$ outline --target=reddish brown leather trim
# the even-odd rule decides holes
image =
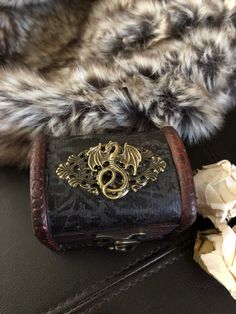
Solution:
[[[189,226],[195,221],[196,217],[196,201],[194,185],[190,163],[184,146],[182,141],[177,133],[173,128],[169,127],[164,127],[163,131],[169,145],[179,178],[181,194],[182,202],[182,213],[178,230],[182,230],[187,228]]]
[[[34,232],[36,236],[42,243],[50,248],[55,251],[61,251],[61,246],[56,243],[51,236],[50,232],[50,228],[48,220],[46,199],[45,172],[45,139],[44,135],[38,135],[33,144],[31,159],[30,168],[30,185],[31,199],[32,213],[32,217]]]

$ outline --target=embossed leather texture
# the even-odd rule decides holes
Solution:
[[[40,240],[54,250],[58,250],[62,247],[69,248],[84,245],[107,245],[107,241],[100,241],[99,234],[111,235],[119,240],[122,235],[139,234],[139,241],[154,239],[169,233],[178,227],[183,229],[192,224],[196,216],[196,210],[192,174],[184,147],[180,139],[174,130],[170,127],[149,132],[133,133],[128,134],[122,133],[105,134],[80,137],[54,138],[39,136],[34,143],[31,166],[31,186],[33,217],[36,233]],[[95,147],[100,143],[108,143],[109,141],[118,142],[122,147],[126,142],[134,147],[138,147],[144,151],[150,151],[155,155],[160,156],[166,165],[165,171],[158,175],[157,181],[150,181],[136,193],[131,191],[123,197],[115,200],[108,199],[103,195],[94,195],[80,187],[72,188],[66,180],[61,180],[56,172],[59,165],[68,159],[68,156],[75,155],[87,150],[91,147]],[[44,216],[43,221],[47,220],[47,226],[40,229],[40,214]],[[48,233],[41,237],[46,227]],[[43,199],[43,204],[38,205]]]
[[[190,240],[195,234],[195,229],[191,230],[189,239],[188,248],[184,247],[182,251],[178,248],[172,251],[171,246],[173,239],[168,242],[166,247],[156,255],[158,249],[162,242],[154,241],[143,243],[134,251],[126,254],[113,252],[99,248],[84,248],[80,250],[72,251],[64,255],[57,254],[40,243],[33,235],[29,191],[29,173],[12,168],[1,168],[0,173],[0,309],[0,314],[28,314],[53,313],[60,311],[69,314],[77,305],[77,313],[106,314],[148,314],[152,313],[165,314],[207,314],[236,313],[236,303],[222,286],[202,270],[192,259],[193,247]],[[236,110],[228,116],[225,128],[212,140],[188,149],[193,168],[227,158],[236,164],[236,143],[235,139],[236,127]],[[202,227],[203,221],[197,221],[196,229]],[[78,309],[82,304],[85,309]]]
[[[47,145],[46,156],[47,161],[46,168],[48,183],[47,188],[48,194],[48,208],[51,230],[53,234],[57,233],[74,232],[78,230],[82,232],[96,228],[94,232],[101,231],[108,231],[114,228],[120,230],[120,228],[126,229],[127,227],[149,225],[157,221],[160,223],[171,223],[177,226],[181,213],[180,189],[174,164],[169,149],[168,145],[163,136],[159,136],[159,132],[153,134],[151,141],[147,141],[147,134],[131,135],[122,137],[114,135],[102,135],[97,138],[96,136],[82,139],[78,138],[58,139],[49,140]],[[159,154],[164,159],[167,164],[167,168],[165,172],[160,174],[157,181],[150,182],[136,193],[130,192],[122,198],[115,200],[108,200],[102,195],[97,196],[89,193],[79,188],[71,188],[67,182],[59,179],[56,173],[56,169],[61,162],[65,160],[72,154],[77,154],[82,151],[96,145],[109,142],[109,140],[115,140],[122,144],[126,141],[133,145],[147,149]]]

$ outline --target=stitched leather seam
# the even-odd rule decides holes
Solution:
[[[93,284],[87,288],[83,290],[82,294],[84,295],[91,290],[98,288],[99,286],[104,284],[116,276],[121,274],[126,270],[127,270],[131,267],[136,265],[137,263],[141,261],[145,258],[150,256],[156,252],[158,252],[162,246],[158,246],[160,247],[153,249],[147,253],[136,259],[120,269],[121,270],[115,271],[110,275],[99,281]],[[69,297],[65,302],[61,303],[54,307],[49,309],[47,312],[43,312],[42,314],[53,314],[53,311],[61,309],[66,306],[69,305],[70,302],[74,302],[79,295],[76,293],[73,297]]]
[[[83,294],[86,298],[86,293],[92,290],[93,289],[95,289],[104,284],[108,281],[112,280],[116,276],[122,274],[126,269],[127,271],[130,267],[134,266],[145,258],[150,256],[155,253],[159,251],[163,246],[162,246],[148,252],[141,257],[130,263],[125,267],[120,270],[115,272],[111,275],[100,281],[99,281],[86,289],[80,294],[75,294],[75,296],[67,299],[64,303],[60,303],[55,307],[50,309],[46,312],[43,313],[47,314],[51,314],[62,313],[62,311],[65,310],[63,313],[69,313],[68,311],[70,311],[75,308],[74,302],[75,303],[76,302],[78,298],[83,298]],[[166,266],[158,265],[155,269],[148,272],[148,271],[144,274],[141,275],[141,279],[144,276],[145,279],[146,274],[156,272],[170,264],[166,261]],[[92,299],[97,297],[97,294],[96,296],[92,296],[88,298],[88,302],[94,300]],[[105,298],[111,298],[106,296],[105,296],[101,298],[105,300],[107,299]],[[172,258],[173,260],[172,264],[176,259],[176,256],[175,258]],[[117,290],[119,291],[122,290],[122,287]],[[183,252],[178,254],[182,256]],[[116,292],[114,292],[110,294],[112,295]],[[128,283],[124,283],[125,286]],[[99,302],[98,302],[94,304],[99,304]],[[96,305],[92,305],[93,308]],[[137,280],[139,279],[135,279],[134,282]],[[70,310],[67,309],[69,308]]]
[[[115,271],[110,275],[109,275],[103,279],[93,284],[87,288],[83,290],[82,294],[85,295],[86,295],[86,293],[94,289],[97,289],[99,286],[104,284],[116,276],[120,275],[121,274],[125,271],[134,266],[139,262],[149,257],[155,253],[156,253],[169,242],[166,239],[161,245],[149,251],[140,257],[137,258],[123,267],[119,270]],[[50,314],[50,311],[55,310],[61,305],[62,306],[66,305],[70,302],[73,302],[78,296],[77,292],[74,296],[75,297],[69,297],[65,302],[61,303],[59,303],[56,307],[49,309],[49,312],[46,312],[46,314]]]
[[[162,264],[157,266],[155,269],[152,269],[143,274],[139,277],[135,279],[132,283],[128,283],[116,291],[111,293],[109,296],[103,297],[101,299],[86,310],[82,312],[79,313],[82,314],[86,314],[91,313],[94,309],[99,307],[100,306],[104,303],[109,301],[113,298],[133,287],[144,280],[149,277],[154,273],[156,273],[177,261],[187,252],[180,252],[179,254],[173,257]],[[63,314],[70,314],[70,311],[73,310],[73,307],[68,311]]]

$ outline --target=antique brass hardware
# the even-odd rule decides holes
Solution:
[[[136,192],[147,184],[149,180],[153,181],[157,180],[159,173],[164,172],[166,168],[166,162],[158,155],[147,149],[137,148],[126,143],[122,146],[116,142],[111,141],[106,144],[100,144],[87,150],[83,151],[77,155],[71,155],[65,163],[60,164],[56,171],[57,175],[63,180],[67,180],[70,186],[75,187],[80,187],[85,190],[96,195],[102,194],[107,198],[112,200],[122,198],[130,191]]]
[[[116,235],[108,234],[97,234],[96,236],[96,240],[101,242],[105,242],[106,241],[109,243],[108,248],[111,250],[120,251],[124,252],[125,251],[133,250],[140,242],[141,240],[145,235],[145,233],[141,232],[137,233],[131,234],[127,236],[117,237]]]

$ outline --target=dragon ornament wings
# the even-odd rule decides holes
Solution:
[[[157,178],[159,173],[165,171],[166,165],[162,158],[154,154],[149,150],[142,150],[126,143],[122,146],[116,142],[111,141],[106,144],[100,144],[85,151],[76,156],[73,155],[69,157],[66,163],[60,165],[57,170],[58,176],[62,179],[67,180],[70,185],[74,187],[78,186],[96,195],[101,193],[106,197],[113,200],[123,197],[131,190],[135,192],[147,184],[149,180],[155,181]]]

